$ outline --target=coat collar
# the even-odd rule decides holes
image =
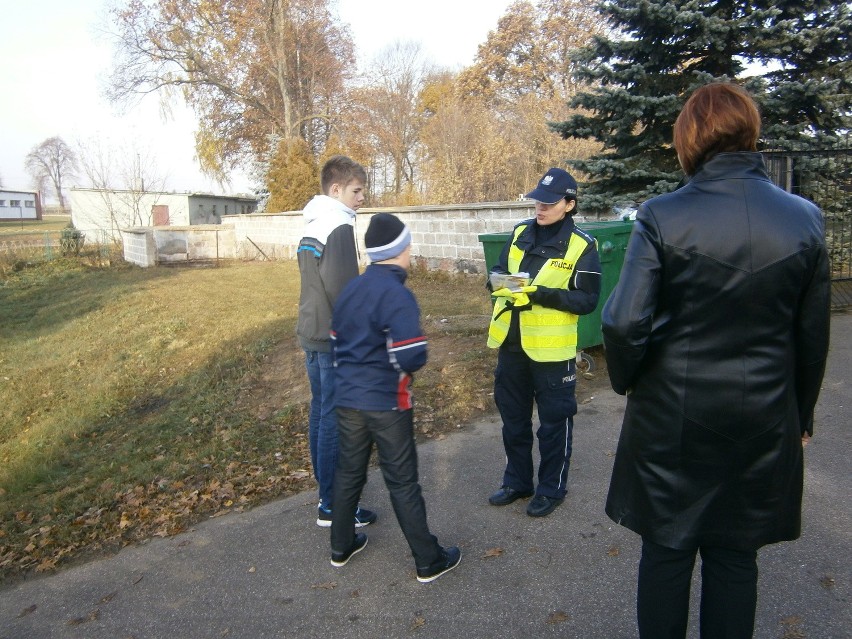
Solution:
[[[575,226],[573,216],[566,216],[560,229],[556,234],[547,241],[536,248],[542,249],[549,248],[559,250],[564,249],[570,240],[573,231]],[[534,218],[525,221],[526,227],[521,233],[516,241],[516,246],[525,252],[535,246],[536,232],[536,222]]]
[[[695,182],[726,179],[758,179],[769,180],[762,154],[758,152],[736,152],[732,153],[719,153],[700,166],[689,182]]]
[[[406,281],[408,274],[404,268],[395,264],[388,264],[372,263],[367,266],[367,270],[377,275],[388,276],[394,277],[403,283]]]

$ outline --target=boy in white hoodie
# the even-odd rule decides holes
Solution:
[[[332,310],[337,297],[346,284],[359,274],[354,225],[356,210],[363,204],[366,170],[348,157],[338,155],[329,159],[321,170],[321,186],[323,194],[315,196],[303,210],[305,229],[297,251],[301,282],[297,336],[306,356],[306,366],[312,393],[309,421],[309,441],[314,475],[319,485],[318,526],[330,528],[334,476],[337,460],[338,438],[334,399],[333,355],[330,340]],[[355,516],[355,526],[362,527],[374,522],[377,517],[375,513],[358,507]]]

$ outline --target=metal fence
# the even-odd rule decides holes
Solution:
[[[0,236],[0,273],[18,270],[30,264],[51,261],[59,257],[82,256],[99,263],[108,262],[111,258],[111,254],[117,250],[116,245],[105,236],[95,237],[70,236],[59,231],[39,233],[26,233],[19,235]]]
[[[832,309],[844,309],[852,305],[852,152],[849,134],[839,138],[834,138],[816,148],[805,148],[790,150],[767,150],[763,151],[770,177],[775,183],[789,192],[800,195],[816,203],[823,212],[825,220],[825,233],[832,271]]]

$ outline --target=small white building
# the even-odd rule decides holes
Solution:
[[[201,193],[177,193],[76,188],[70,188],[71,219],[74,227],[84,233],[88,241],[119,241],[121,229],[154,226],[189,226],[221,223],[222,216],[246,214],[256,212],[257,198],[241,195],[225,196]]]
[[[39,195],[37,191],[25,191],[4,189],[0,188],[0,221],[31,220],[42,220],[42,208]]]

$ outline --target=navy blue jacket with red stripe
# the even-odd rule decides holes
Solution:
[[[412,408],[411,382],[413,373],[427,362],[427,341],[420,324],[420,311],[413,293],[404,285],[407,275],[406,270],[396,265],[382,264],[370,264],[364,273],[348,283],[339,296],[334,307],[331,336],[335,358],[335,406],[371,411],[404,410]]]

